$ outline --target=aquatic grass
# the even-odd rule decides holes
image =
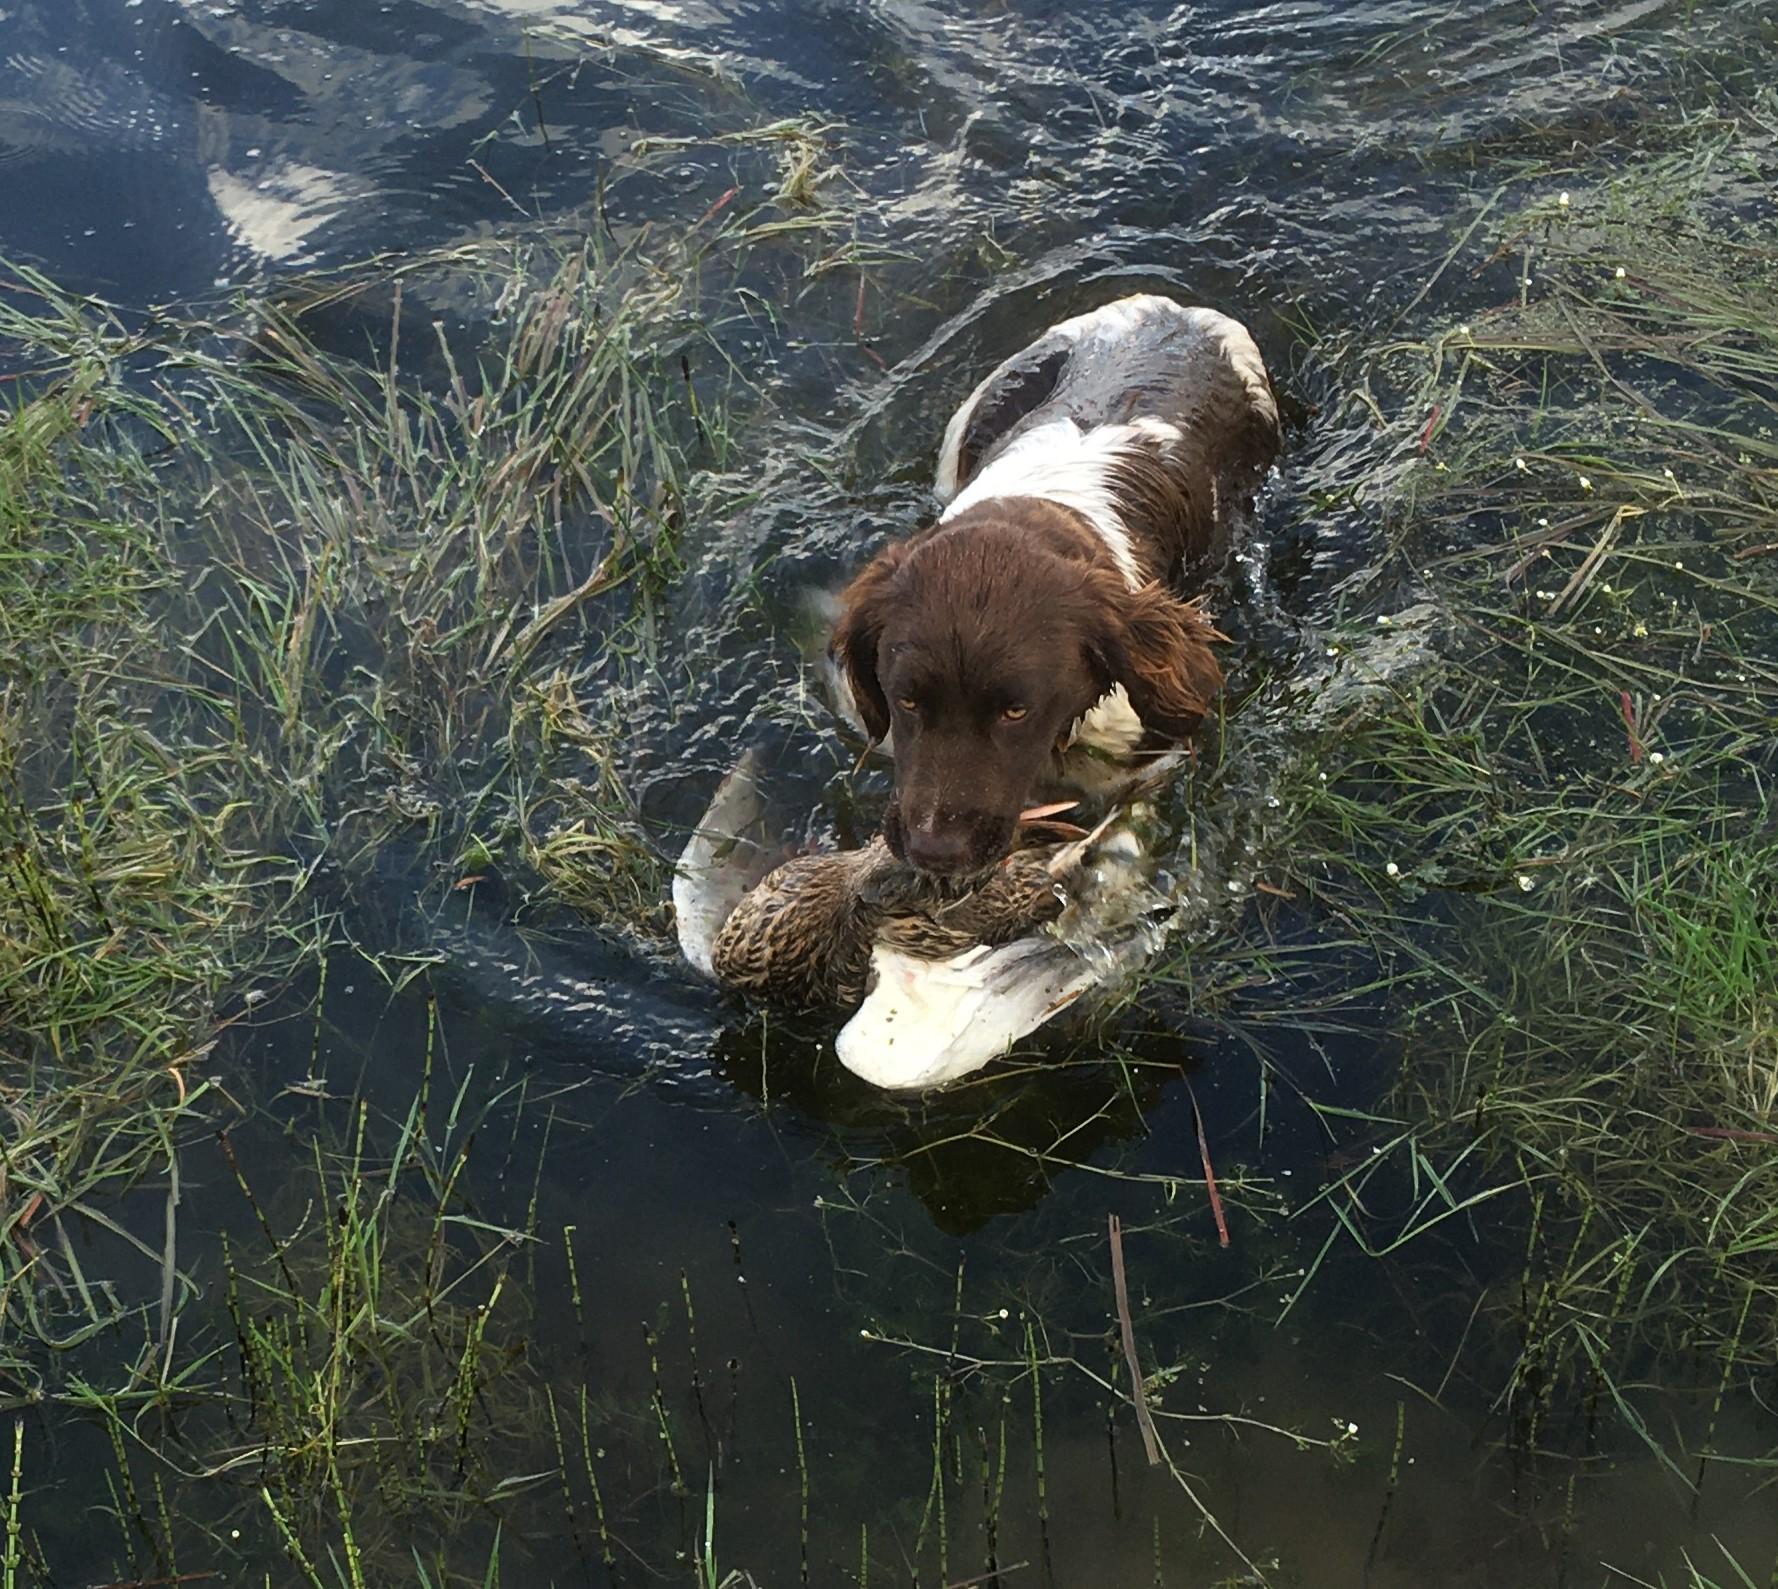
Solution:
[[[1744,217],[1741,177],[1771,170],[1770,128],[1757,119],[1693,128],[1698,143],[1573,194],[1536,193],[1455,255],[1500,294],[1429,337],[1386,341],[1349,372],[1354,409],[1373,416],[1384,557],[1325,636],[1329,651],[1358,653],[1399,615],[1364,598],[1389,578],[1437,601],[1448,637],[1441,659],[1366,713],[1349,713],[1289,770],[1264,860],[1274,883],[1367,940],[1406,1055],[1399,1082],[1380,1108],[1399,1134],[1294,1214],[1375,1255],[1432,1235],[1474,1232],[1495,1273],[1466,1371],[1492,1380],[1505,1426],[1522,1452],[1594,1454],[1602,1407],[1689,1486],[1713,1454],[1718,1419],[1706,1416],[1689,1455],[1646,1415],[1638,1365],[1692,1362],[1706,1409],[1775,1349],[1778,1295],[1769,1275],[1778,1190],[1770,1171],[1778,929],[1771,890],[1778,834],[1771,794],[1778,695],[1768,655],[1778,628],[1778,442],[1778,238]]]
[[[466,1190],[477,1122],[514,1103],[459,1076],[443,1129],[430,1100],[436,1006],[418,1096],[385,1120],[362,1099],[332,1119],[323,1030],[331,959],[366,960],[400,998],[434,955],[434,918],[489,883],[508,908],[559,921],[566,907],[616,933],[659,931],[662,865],[627,791],[625,709],[654,688],[657,619],[687,526],[720,498],[733,372],[707,340],[705,263],[727,271],[758,230],[754,211],[672,241],[481,247],[304,284],[208,323],[163,321],[150,334],[25,272],[14,285],[0,329],[24,372],[1,459],[8,684],[0,702],[9,891],[0,897],[0,1020],[8,1133],[3,1293],[18,1396],[63,1401],[109,1433],[125,1572],[175,1573],[174,1495],[190,1530],[282,1554],[305,1583],[494,1581],[505,1515],[584,1493],[608,1568],[629,1514],[608,1509],[600,1473],[613,1440],[642,1452],[651,1423],[670,1438],[679,1399],[659,1385],[650,1408],[616,1409],[571,1380],[540,1382],[526,1357],[534,1235],[477,1214]],[[228,1028],[291,1010],[283,987],[317,1010],[309,1075],[286,1091],[318,1112],[307,1177],[267,1184],[232,1144],[255,1088],[197,1062],[232,1052]],[[180,1168],[222,1119],[222,1152],[251,1221],[204,1270],[227,1326],[197,1349],[213,1313],[178,1260]],[[145,1310],[107,1243],[162,1282],[139,1363],[82,1378],[43,1352],[119,1338]],[[108,1210],[158,1176],[167,1188],[167,1236],[158,1249]],[[441,306],[470,303],[494,328],[482,347],[447,336]],[[413,917],[379,919],[391,873],[412,880]],[[176,1409],[185,1438],[169,1445],[145,1414]],[[555,1458],[538,1463],[531,1438],[547,1407]]]
[[[273,1252],[230,1260],[227,1275],[242,1406],[231,1451],[202,1470],[206,1481],[250,1474],[291,1539],[334,1540],[353,1585],[366,1579],[366,1562],[385,1561],[375,1575],[382,1582],[408,1551],[407,1515],[440,1516],[448,1496],[461,1528],[480,1508],[545,1484],[545,1474],[516,1480],[495,1453],[520,1441],[532,1386],[520,1393],[507,1376],[518,1358],[509,1344],[524,1326],[505,1280],[524,1237],[465,1217],[456,1195],[457,1166],[476,1122],[466,1118],[438,1150],[418,1117],[403,1122],[389,1161],[367,1161],[367,1110],[360,1104],[349,1140],[328,1154],[316,1149],[314,1195],[330,1216],[275,1235]]]
[[[0,1100],[7,1120],[0,1197],[9,1239],[0,1248],[0,1312],[7,1325],[0,1369],[15,1391],[41,1388],[30,1342],[71,1344],[121,1319],[128,1309],[105,1270],[133,1250],[160,1261],[106,1211],[115,1198],[148,1175],[176,1168],[177,1145],[226,1098],[202,1071],[229,993],[289,973],[326,931],[306,904],[303,868],[267,845],[226,758],[185,749],[153,710],[170,692],[150,613],[174,582],[147,448],[166,442],[160,415],[105,374],[108,351],[128,343],[118,327],[90,327],[65,367],[0,418],[0,789]],[[74,311],[53,299],[48,310],[60,326]],[[17,331],[17,311],[9,304],[0,327]]]
[[[491,881],[509,909],[589,918],[621,934],[660,931],[661,861],[628,793],[621,703],[650,687],[655,610],[678,569],[678,538],[719,491],[734,371],[711,352],[703,318],[758,217],[750,211],[675,239],[488,245],[304,283],[213,320],[135,319],[18,269],[0,290],[0,352],[17,372],[0,415],[0,1293],[0,1397],[70,1407],[119,1439],[118,1508],[145,1569],[164,1574],[173,1530],[155,1515],[161,1488],[263,1487],[270,1523],[300,1543],[297,1571],[349,1584],[403,1573],[399,1519],[504,1506],[545,1480],[489,1456],[536,1395],[503,1379],[526,1312],[503,1267],[525,1236],[463,1222],[455,1163],[416,1156],[414,1120],[388,1160],[369,1161],[365,1123],[311,1166],[319,1223],[284,1209],[288,1187],[244,1187],[266,1246],[258,1256],[194,1244],[179,1189],[202,1142],[251,1111],[257,1083],[228,1065],[236,1032],[326,994],[330,956],[366,960],[398,994],[435,955],[432,918]],[[206,1279],[224,1292],[239,1400],[227,1453],[169,1452],[136,1419],[216,1405],[220,1359],[192,1307]],[[576,1432],[604,1556],[614,1554],[583,1392]],[[445,334],[445,310],[468,306],[493,329],[479,345]],[[419,910],[381,920],[389,875],[409,877]],[[165,1200],[164,1233],[145,1238],[130,1207]],[[328,1091],[319,1020],[303,1091]],[[404,1180],[436,1196],[431,1221],[415,1218]]]

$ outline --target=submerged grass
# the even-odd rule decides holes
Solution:
[[[1778,1352],[1778,1117],[1778,819],[1772,796],[1778,729],[1778,439],[1778,235],[1749,200],[1778,174],[1778,118],[1767,95],[1734,121],[1714,116],[1677,150],[1583,191],[1531,191],[1521,212],[1447,262],[1501,292],[1436,337],[1388,344],[1359,361],[1349,401],[1377,425],[1390,566],[1444,612],[1446,660],[1376,710],[1349,715],[1281,793],[1291,819],[1274,855],[1276,881],[1358,927],[1382,965],[1405,1042],[1401,1081],[1385,1110],[1405,1131],[1311,1206],[1373,1252],[1453,1218],[1499,1256],[1488,1300],[1500,1330],[1466,1370],[1490,1381],[1517,1446],[1592,1455],[1606,1408],[1691,1486],[1711,1457],[1723,1391]],[[1655,1356],[1686,1371],[1704,1411],[1688,1436],[1655,1435],[1634,1381]],[[1359,590],[1329,647],[1363,649],[1358,629],[1392,624]]]
[[[0,753],[0,1397],[14,1407],[55,1406],[101,1430],[110,1454],[111,1543],[80,1539],[71,1559],[144,1581],[180,1581],[192,1562],[280,1563],[306,1585],[498,1583],[508,1517],[531,1539],[556,1534],[565,1503],[579,1572],[612,1583],[649,1497],[689,1494],[674,1434],[687,1414],[656,1363],[653,1404],[629,1408],[586,1370],[532,1362],[537,1194],[520,1229],[485,1213],[469,1188],[476,1132],[517,1096],[457,1077],[448,1110],[432,1102],[434,1022],[417,1095],[385,1117],[358,1095],[343,1126],[331,1109],[328,980],[368,964],[396,1006],[437,958],[435,917],[470,888],[496,888],[501,910],[554,922],[558,903],[611,932],[645,940],[663,928],[663,863],[631,800],[632,713],[661,688],[655,635],[687,525],[729,500],[727,411],[747,385],[705,329],[750,249],[774,247],[783,208],[810,201],[818,144],[785,135],[785,189],[756,209],[727,200],[680,235],[483,246],[310,281],[212,320],[134,317],[15,269],[0,294]],[[221,1063],[225,1033],[315,1007],[308,1076],[279,1077],[299,1114],[312,1099],[310,1173],[264,1183],[248,1143],[267,1129],[257,1078]],[[8,1520],[7,1580],[54,1582],[70,1546],[47,1513],[25,1525],[16,1483]],[[239,1217],[218,1243],[181,1194],[193,1174],[239,1188]],[[672,1529],[709,1580],[740,1589],[749,1576],[717,1565],[686,1513]],[[587,1327],[571,1242],[566,1249],[583,1353]],[[694,1347],[691,1400],[710,1440]],[[607,1501],[607,1447],[623,1488]]]
[[[8,1123],[0,1149],[0,1374],[17,1394],[40,1392],[42,1344],[67,1344],[128,1310],[107,1276],[84,1275],[80,1233],[164,1260],[103,1206],[149,1174],[175,1174],[181,1148],[227,1096],[202,1065],[219,1031],[364,927],[358,878],[392,870],[434,905],[467,876],[501,875],[520,895],[559,896],[617,929],[634,930],[661,895],[659,861],[626,796],[616,702],[649,662],[649,607],[674,573],[678,533],[722,459],[726,371],[701,395],[700,268],[737,241],[718,227],[656,244],[466,248],[373,277],[311,283],[222,324],[135,325],[106,305],[70,299],[27,270],[0,284],[0,340],[15,371],[0,422],[0,1102]],[[466,302],[491,315],[499,332],[489,351],[453,347],[443,307]],[[414,933],[396,921],[377,931],[371,953],[392,980],[412,974]],[[380,314],[382,333],[369,358],[326,346]]]
[[[471,1144],[497,1104],[462,1080],[448,1110],[432,1107],[433,1049],[411,1107],[318,1111],[302,1183],[267,1191],[223,1139],[244,1225],[210,1273],[228,1328],[178,1351],[181,1310],[200,1282],[181,1243],[181,1177],[237,1087],[205,1064],[220,1030],[253,1017],[279,985],[361,953],[400,991],[432,952],[425,921],[368,922],[363,878],[396,876],[424,913],[470,884],[563,901],[620,932],[659,927],[664,870],[626,789],[627,713],[651,686],[656,605],[679,572],[683,529],[718,496],[733,376],[702,332],[700,272],[759,236],[844,231],[820,206],[825,154],[817,127],[784,123],[779,218],[731,217],[672,240],[461,250],[364,278],[312,282],[219,323],[146,327],[21,271],[0,294],[0,335],[18,368],[0,438],[0,1389],[15,1405],[57,1400],[89,1411],[112,1445],[119,1572],[176,1582],[197,1533],[217,1560],[268,1550],[306,1584],[497,1582],[508,1523],[567,1532],[581,1570],[610,1580],[640,1506],[659,1503],[684,1576],[711,1589],[753,1582],[718,1562],[720,1460],[682,1278],[690,1396],[677,1394],[659,1320],[644,1326],[650,1391],[619,1406],[582,1363],[528,1360],[538,1221],[501,1224],[469,1195]],[[1770,106],[1696,125],[1673,153],[1596,191],[1540,196],[1467,255],[1492,298],[1463,325],[1347,360],[1355,411],[1374,415],[1390,577],[1443,612],[1446,662],[1328,719],[1278,790],[1267,877],[1341,928],[1311,949],[1223,945],[1203,1003],[1360,951],[1383,967],[1340,997],[1391,997],[1409,1062],[1384,1105],[1317,1116],[1375,1149],[1295,1212],[1327,1233],[1313,1258],[1264,1246],[1243,1287],[1292,1312],[1336,1242],[1386,1256],[1437,1233],[1475,1233],[1495,1255],[1492,1350],[1469,1359],[1523,1452],[1595,1452],[1603,1411],[1694,1487],[1715,1459],[1725,1390],[1777,1351],[1778,994],[1772,797],[1778,614],[1778,252],[1743,214],[1749,176],[1772,174]],[[1073,1392],[1113,1424],[1139,1409],[1184,1446],[1198,1425],[1350,1457],[1357,1430],[1328,1439],[1181,1402],[1203,1383],[1201,1344],[1146,1333],[1175,1309],[1142,1297],[1117,1353],[1099,1268],[1074,1235],[1030,1266],[1049,1294],[969,1299],[959,1266],[949,1348],[895,1316],[865,1332],[912,1361],[931,1406],[932,1484],[908,1524],[913,1572],[1009,1574],[1008,1418],[1047,1573],[1058,1400]],[[1045,1147],[1027,1147],[1004,1072],[957,1135],[1034,1175],[1084,1168],[1194,1263],[1203,1217],[1169,1210],[1189,1180],[1096,1162],[1093,1120],[1042,1118]],[[780,1408],[781,1518],[798,1505],[801,1576],[811,1582],[819,1423],[791,1381]],[[1702,1418],[1683,1450],[1648,1415],[1636,1371],[1655,1351],[1688,1363]],[[1185,1468],[1156,1441],[1187,1523],[1264,1581]],[[71,1373],[60,1349],[137,1320],[131,1361],[101,1385]],[[892,1270],[899,1308],[914,1311],[898,1234],[861,1220],[855,1274]],[[49,1580],[46,1546],[22,1526],[16,1445],[5,1569]],[[1235,1164],[1220,1176],[1230,1209],[1277,1222],[1283,1193]],[[909,1564],[873,1510],[857,1543],[858,1582]],[[498,328],[484,349],[446,329],[465,302]],[[913,1174],[950,1144],[933,1131],[898,1159]],[[586,1335],[571,1232],[563,1236],[577,1334]],[[160,1224],[117,1212],[127,1188],[151,1198]],[[1390,625],[1355,584],[1350,625]],[[1139,1125],[1148,1095],[1129,1059],[1127,1114]],[[294,1088],[326,1105],[325,1075]]]

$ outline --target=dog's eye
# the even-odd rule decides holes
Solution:
[[[1029,709],[1023,705],[1012,705],[1003,708],[1002,717],[1007,721],[1016,722],[1025,718]]]
[[[903,710],[910,713],[917,712],[919,703],[915,698],[905,696],[897,698],[896,704]]]

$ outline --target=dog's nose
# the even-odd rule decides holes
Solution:
[[[953,875],[971,870],[973,866],[969,835],[965,829],[915,827],[906,831],[904,843],[906,860],[920,870],[938,874]]]

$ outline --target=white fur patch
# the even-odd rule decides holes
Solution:
[[[1262,355],[1245,326],[1229,317],[1204,307],[1194,307],[1185,312],[1195,326],[1215,340],[1224,359],[1241,380],[1249,398],[1256,409],[1276,420],[1277,409]]]
[[[1083,433],[1071,419],[1058,418],[1020,433],[943,511],[941,523],[982,502],[1001,497],[1026,496],[1045,498],[1080,513],[1102,541],[1131,591],[1139,589],[1146,583],[1111,483],[1111,469],[1121,456],[1144,446],[1163,446],[1181,436],[1176,426],[1149,417],[1128,424],[1100,426]]]
[[[978,407],[991,388],[1008,377],[1012,366],[1038,349],[1059,342],[1076,343],[1095,316],[1086,314],[1055,325],[1022,353],[1002,363],[981,380],[953,414],[947,425],[941,444],[934,488],[935,496],[941,505],[949,504],[958,492],[962,447],[965,435]]]
[[[983,399],[1022,362],[1062,346],[1073,350],[1057,384],[1057,394],[1038,408],[1070,405],[1064,390],[1071,389],[1102,409],[1107,389],[1102,378],[1112,377],[1124,361],[1139,368],[1149,359],[1176,360],[1187,368],[1206,352],[1221,360],[1238,377],[1253,408],[1277,422],[1277,410],[1263,358],[1247,329],[1231,317],[1201,306],[1188,307],[1154,294],[1135,294],[1056,324],[1021,353],[999,365],[977,385],[949,419],[940,449],[934,488],[940,506],[951,503],[960,489],[961,450],[966,433]],[[1175,344],[1181,336],[1201,345],[1201,351],[1179,350]]]

